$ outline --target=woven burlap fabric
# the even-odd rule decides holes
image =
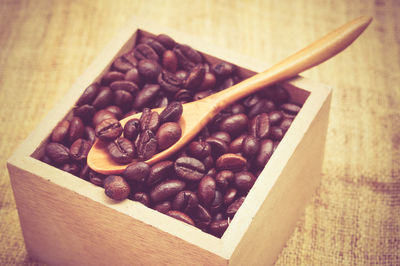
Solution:
[[[266,62],[266,66],[276,62],[332,29],[360,15],[371,15],[375,19],[363,36],[342,54],[303,75],[334,87],[321,184],[306,209],[277,261],[277,265],[400,265],[400,151],[400,21],[400,1],[393,0],[317,1],[136,1],[115,0],[111,1],[46,0],[30,1],[2,0],[0,6],[0,161],[1,165],[0,186],[0,265],[37,264],[29,259],[25,249],[17,212],[5,163],[13,151],[53,106],[66,92],[73,82],[109,40],[132,15],[138,15],[181,31],[218,46]]]

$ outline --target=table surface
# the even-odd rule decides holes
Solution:
[[[197,37],[205,41],[241,54],[261,60],[271,65],[333,29],[361,15],[373,15],[374,21],[358,41],[336,57],[302,75],[334,87],[321,185],[307,206],[287,244],[277,260],[276,265],[400,265],[400,259],[400,107],[400,1],[394,0],[310,1],[306,0],[286,1],[137,1],[115,0],[111,1],[51,0],[26,1],[20,0],[1,0],[0,9],[0,129],[0,264],[36,264],[26,253],[6,165],[7,158],[63,95],[110,39],[134,14]]]

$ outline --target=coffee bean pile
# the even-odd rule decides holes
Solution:
[[[225,62],[209,63],[204,55],[184,44],[177,43],[167,35],[152,36],[140,31],[138,38],[132,50],[116,58],[108,70],[98,82],[89,86],[77,102],[71,115],[59,123],[53,131],[41,160],[86,180],[96,185],[104,187],[106,195],[115,200],[131,199],[203,230],[216,236],[221,237],[259,175],[288,129],[301,107],[290,101],[290,95],[284,88],[278,85],[265,88],[233,104],[221,112],[185,147],[169,158],[150,166],[143,161],[174,143],[180,134],[180,129],[177,123],[182,111],[182,103],[198,100],[231,86],[242,80],[236,66]],[[121,175],[104,176],[91,170],[86,163],[87,154],[96,138],[110,141],[108,149],[112,158],[119,163],[134,161]],[[143,112],[141,119],[132,119],[122,128],[117,120],[138,112]],[[166,107],[162,113],[153,113],[150,108]],[[174,132],[175,136],[171,138],[170,132]],[[132,150],[134,155],[127,155]]]

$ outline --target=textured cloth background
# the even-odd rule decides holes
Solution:
[[[123,0],[101,1],[62,0],[58,1],[44,0],[27,1],[17,0],[0,0],[0,247],[0,264],[35,264],[26,253],[5,161],[20,142],[31,132],[50,109],[66,92],[73,82],[84,70],[109,40],[127,21],[131,15],[138,15],[173,28],[219,46],[266,62],[266,66],[276,62],[338,26],[361,15],[371,15],[375,20],[362,36],[347,50],[330,61],[304,73],[305,76],[334,87],[322,180],[321,184],[276,263],[278,265],[400,265],[400,78],[400,1],[394,0],[311,1],[307,0],[285,1],[162,1],[129,1]]]

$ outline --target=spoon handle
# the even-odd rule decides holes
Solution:
[[[348,23],[335,30],[318,40],[263,72],[257,74],[227,89],[205,98],[204,101],[212,101],[214,104],[213,114],[217,113],[235,101],[247,96],[260,89],[278,82],[292,77],[302,72],[327,60],[343,50],[348,46],[365,30],[372,20],[372,17],[367,16],[363,16]]]

